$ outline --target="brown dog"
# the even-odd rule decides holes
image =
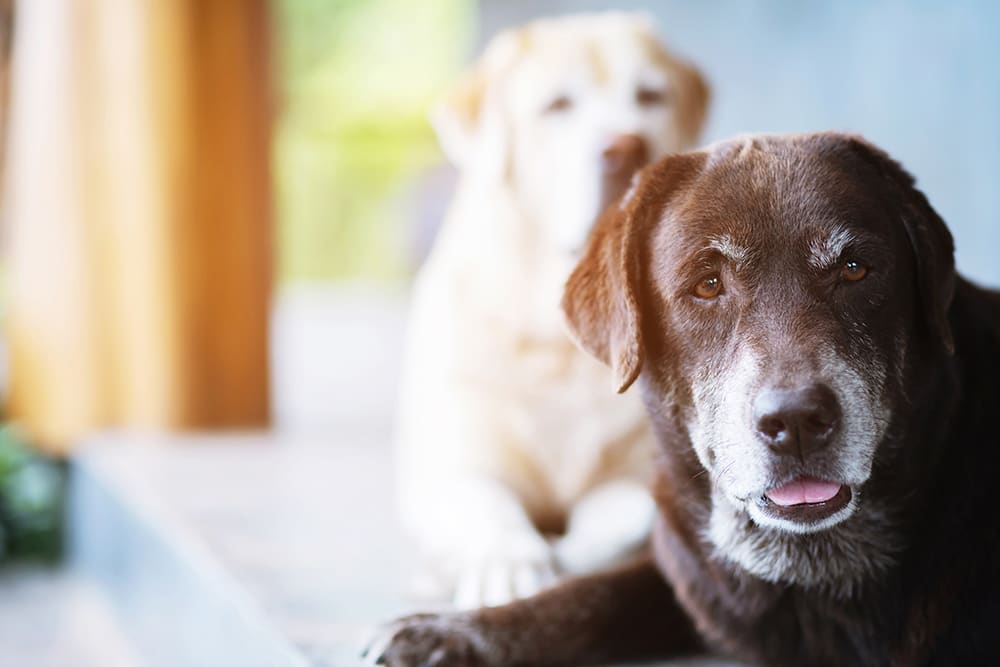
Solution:
[[[663,160],[643,171],[630,193],[597,224],[585,256],[568,282],[563,306],[580,345],[613,368],[621,391],[638,379],[660,443],[659,508],[653,559],[620,571],[576,580],[521,603],[459,615],[410,617],[394,624],[370,655],[386,665],[571,665],[710,649],[762,665],[1000,665],[1000,524],[993,513],[994,474],[1000,467],[1000,294],[981,289],[954,275],[951,234],[905,171],[882,151],[857,138],[835,134],[743,138]]]

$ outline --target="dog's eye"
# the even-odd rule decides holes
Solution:
[[[572,100],[567,95],[560,95],[552,100],[545,108],[544,111],[546,114],[563,112],[569,110],[573,104]]]
[[[663,89],[644,87],[639,87],[636,91],[635,96],[636,102],[641,106],[657,106],[664,105],[669,101],[669,97],[667,91]]]
[[[868,272],[868,268],[858,262],[853,260],[848,260],[843,266],[841,273],[841,279],[851,282],[856,282],[865,278]]]
[[[693,294],[699,298],[708,300],[713,299],[720,295],[722,291],[722,285],[721,276],[714,274],[703,278],[694,286]]]

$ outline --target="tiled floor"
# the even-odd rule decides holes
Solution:
[[[319,665],[352,665],[362,642],[377,622],[412,609],[401,596],[410,564],[408,547],[394,524],[386,448],[365,438],[345,436],[338,441],[290,438],[279,441],[266,435],[190,437],[157,443],[143,442],[134,436],[109,439],[89,451],[88,462],[148,508],[156,508],[149,516],[170,517],[170,521],[157,521],[174,542],[198,542],[199,551],[218,561],[222,569],[294,645]]]
[[[7,667],[138,667],[142,663],[122,635],[104,598],[90,583],[62,569],[19,566],[0,571],[0,665]]]
[[[199,436],[153,441],[152,437],[126,436],[108,438],[87,453],[87,463],[144,505],[179,542],[197,542],[200,555],[214,560],[248,600],[315,665],[345,667],[355,665],[359,647],[377,623],[419,607],[403,595],[413,569],[412,550],[400,534],[393,515],[391,473],[386,434],[368,433],[329,438],[258,435]]]

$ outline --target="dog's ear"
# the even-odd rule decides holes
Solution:
[[[676,106],[676,118],[681,130],[681,142],[685,148],[696,145],[706,122],[711,95],[710,87],[702,73],[693,65],[669,51],[657,37],[652,19],[645,19],[639,23],[646,47],[654,59],[666,73],[673,89],[673,95]]]
[[[699,70],[689,63],[678,60],[675,65],[675,76],[674,80],[678,91],[678,115],[685,145],[690,146],[697,144],[703,128],[707,119],[707,113],[711,95],[709,85]]]
[[[568,279],[562,299],[562,306],[571,337],[585,351],[612,368],[617,392],[624,392],[637,378],[643,362],[643,349],[641,337],[640,306],[638,299],[639,259],[635,254],[637,228],[635,203],[638,199],[634,196],[609,207],[595,226],[582,259]]]
[[[874,163],[893,190],[899,202],[900,222],[904,227],[915,256],[920,305],[932,333],[941,341],[948,354],[954,353],[954,345],[948,316],[954,293],[956,279],[953,238],[944,221],[933,208],[926,197],[915,185],[915,178],[885,152],[859,137],[849,137],[855,147]]]
[[[445,156],[457,167],[464,166],[475,142],[487,86],[487,76],[478,66],[467,71],[437,105],[431,111],[430,120]]]
[[[612,368],[616,390],[623,393],[638,377],[644,361],[641,302],[644,280],[644,257],[653,228],[664,215],[670,200],[685,176],[694,172],[694,163],[704,157],[695,153],[668,157],[636,174],[627,193],[605,211],[594,227],[582,257],[567,281],[562,300],[562,306],[570,335],[582,349]]]
[[[430,121],[446,156],[456,167],[465,168],[470,164],[472,155],[476,152],[484,149],[484,127],[490,120],[489,104],[492,98],[496,97],[496,84],[517,59],[525,42],[523,28],[501,32],[491,41],[478,61],[469,68],[434,107],[430,114]],[[497,127],[493,133],[497,135]]]

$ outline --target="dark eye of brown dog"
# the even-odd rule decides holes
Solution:
[[[544,110],[545,114],[563,112],[569,110],[572,106],[573,102],[567,95],[560,95],[552,100],[546,107]]]
[[[714,274],[702,278],[695,286],[693,294],[699,298],[708,300],[713,299],[720,295],[722,290],[722,285],[721,276]]]
[[[851,282],[856,282],[865,278],[868,272],[868,268],[858,262],[853,260],[848,260],[843,266],[841,273],[842,279]]]
[[[635,97],[638,104],[642,106],[657,106],[666,104],[669,100],[666,90],[646,87],[639,87],[636,91]]]

